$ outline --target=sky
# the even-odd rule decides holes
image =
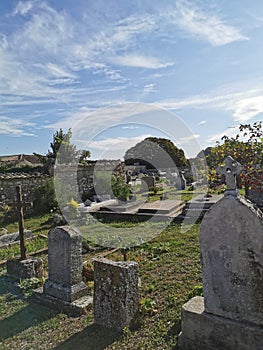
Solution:
[[[171,139],[177,146],[184,149],[187,157],[193,157],[202,149],[214,145],[224,135],[234,136],[238,131],[238,125],[262,120],[263,104],[263,1],[259,0],[162,0],[95,0],[62,1],[48,0],[0,1],[0,155],[47,153],[54,132],[62,128],[65,132],[71,127],[73,134],[72,139],[80,149],[85,148],[90,150],[92,159],[109,158],[122,158],[127,149],[148,136],[166,137]]]

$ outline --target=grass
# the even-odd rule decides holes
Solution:
[[[33,234],[39,234],[39,233],[43,234],[47,234],[49,230],[52,225],[52,215],[50,214],[46,214],[42,215],[35,215],[25,219],[24,222],[25,229],[30,230],[31,230]],[[3,228],[7,229],[8,233],[17,232],[19,228],[18,227],[18,222],[5,223],[1,222],[0,223],[0,230]]]
[[[123,333],[106,330],[93,324],[93,312],[92,307],[86,315],[76,318],[70,318],[63,314],[48,309],[39,305],[33,304],[28,294],[16,289],[15,285],[5,276],[5,271],[1,271],[0,282],[0,350],[11,349],[28,349],[88,349],[92,350],[101,349],[130,349],[134,350],[153,349],[161,350],[168,349],[176,349],[177,336],[180,330],[180,319],[181,307],[195,292],[200,290],[201,278],[198,237],[199,225],[194,225],[187,233],[181,233],[179,224],[171,224],[157,237],[151,241],[137,247],[130,248],[127,253],[128,260],[133,260],[139,263],[141,284],[140,291],[140,313],[136,329],[124,329]],[[35,234],[47,230],[49,217],[45,216],[26,221],[26,227],[32,229]],[[118,251],[107,257],[114,260],[123,260],[122,252]],[[91,260],[95,253],[89,253],[82,258]],[[123,224],[119,227],[124,229],[127,225]]]

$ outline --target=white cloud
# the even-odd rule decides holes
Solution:
[[[202,125],[206,124],[206,120],[203,120],[201,121],[197,124]]]
[[[222,19],[216,15],[215,15],[196,7],[196,5],[189,1],[178,1],[177,3],[176,10],[172,13],[168,14],[176,26],[188,33],[199,38],[207,41],[214,46],[219,46],[242,40],[248,40],[248,38],[241,34],[239,29],[233,26],[228,24]]]
[[[132,147],[139,142],[145,139],[146,138],[152,136],[149,134],[144,134],[146,135],[141,135],[134,137],[123,137],[109,138],[101,140],[95,140],[88,143],[88,147],[99,150],[110,151],[118,151],[118,150],[123,154],[128,149]]]
[[[168,63],[170,62],[165,63],[160,61],[158,58],[140,55],[132,54],[134,55],[128,55],[115,57],[113,60],[116,64],[123,66],[135,67],[140,68],[155,69],[166,68],[173,65],[175,63]]]
[[[262,90],[262,95],[258,96],[253,96],[248,98],[244,98],[236,102],[234,114],[234,119],[239,122],[245,122],[249,120],[262,113],[263,113],[263,92]]]
[[[233,120],[242,123],[250,120],[262,113],[263,113],[263,90],[260,86],[259,88],[251,89],[240,91],[235,91],[229,92],[225,94],[216,95],[214,91],[210,94],[198,95],[192,96],[188,98],[180,100],[171,100],[173,99],[158,102],[157,105],[165,109],[171,109],[173,110],[185,108],[208,109],[214,109],[226,111],[230,111],[233,116]]]
[[[149,93],[156,92],[156,84],[152,83],[148,83],[150,84],[146,84],[144,87],[143,91],[143,95],[148,95]]]
[[[210,143],[215,144],[215,142],[220,141],[223,136],[233,137],[238,134],[239,130],[239,128],[240,127],[237,126],[229,128],[224,131],[223,132],[211,135],[208,137],[207,142]]]
[[[21,14],[19,15],[24,15],[29,12],[32,8],[34,4],[33,5],[33,1],[19,1],[15,8],[13,12],[13,15],[16,15]]]
[[[25,122],[24,120],[9,118],[4,116],[0,116],[0,134],[19,137],[20,136],[34,136],[34,134],[26,132],[24,127],[33,126],[33,124],[29,122]]]
[[[78,111],[70,114],[65,118],[55,123],[45,126],[49,128],[57,130],[60,126],[64,129],[72,128],[73,134],[82,135],[87,135],[86,140],[89,140],[92,134],[94,135],[97,131],[102,129],[106,127],[108,128],[115,125],[120,123],[132,116],[141,114],[156,110],[157,109],[153,105],[136,103],[120,103],[111,106],[111,105],[104,108],[99,108],[96,110],[84,107],[79,109]]]
[[[175,141],[181,146],[182,145],[190,144],[193,142],[191,141],[196,141],[196,140],[201,137],[200,136],[199,134],[195,134],[185,137],[179,138]]]

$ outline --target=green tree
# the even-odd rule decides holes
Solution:
[[[246,189],[251,188],[255,188],[262,189],[263,177],[263,135],[262,122],[260,121],[252,124],[241,124],[239,127],[239,133],[233,137],[223,136],[222,139],[223,143],[217,142],[216,146],[212,148],[207,157],[207,162],[210,167],[210,176],[215,177],[215,170],[219,164],[223,162],[227,155],[230,155],[244,166],[244,170],[241,175],[242,184],[244,185]]]
[[[71,143],[72,132],[69,128],[67,133],[64,133],[61,127],[58,132],[57,130],[53,135],[53,141],[50,143],[51,151],[49,149],[47,156],[48,158],[55,159],[61,164],[66,163],[70,163],[75,160],[78,155],[78,153],[75,145]]]
[[[126,151],[124,157],[126,165],[132,165],[135,163],[139,163],[145,165],[149,168],[158,168],[175,167],[173,166],[182,167],[187,166],[188,162],[186,158],[183,150],[176,147],[171,140],[163,138],[149,137],[138,143],[133,147]]]
[[[79,151],[80,156],[79,157],[79,161],[81,164],[85,164],[87,162],[88,158],[90,158],[91,155],[89,150],[83,150]]]

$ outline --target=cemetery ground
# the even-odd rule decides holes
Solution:
[[[38,285],[43,284],[44,280],[32,279],[26,282],[21,282],[20,288],[11,280],[7,278],[4,263],[0,268],[0,349],[88,349],[92,350],[101,349],[175,349],[180,328],[181,309],[183,304],[194,295],[200,295],[202,283],[198,240],[199,224],[192,226],[188,232],[181,233],[179,223],[172,223],[157,237],[151,241],[140,246],[132,248],[127,252],[127,260],[136,261],[140,269],[139,273],[141,282],[140,291],[140,311],[137,324],[134,328],[126,329],[121,333],[108,330],[93,324],[93,310],[91,306],[87,313],[79,317],[70,317],[32,302],[31,290]],[[25,228],[30,229],[37,238],[27,242],[27,253],[48,247],[45,237],[53,225],[50,214],[25,220]],[[19,244],[0,250],[0,261],[19,255]],[[107,248],[100,250],[90,250],[83,254],[83,261],[90,263],[93,258],[112,250]],[[122,251],[116,251],[106,257],[113,260],[123,260]],[[40,255],[44,262],[45,276],[47,276],[47,253],[45,252]],[[16,223],[5,226],[9,232],[17,231]],[[86,282],[92,294],[93,282]],[[131,223],[121,223],[123,229]]]

